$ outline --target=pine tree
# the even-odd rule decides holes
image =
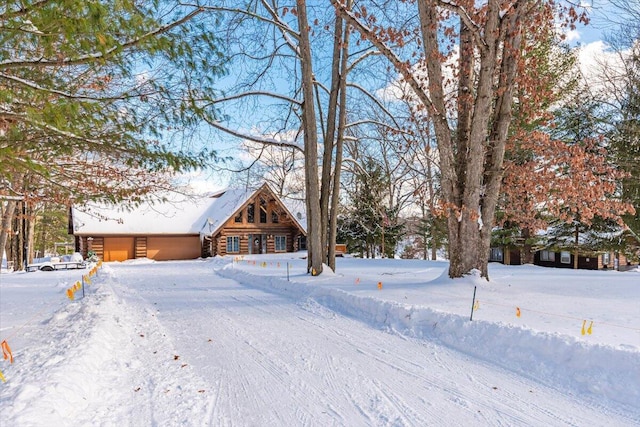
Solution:
[[[0,198],[8,200],[5,215],[14,210],[31,212],[40,201],[56,202],[64,206],[90,199],[110,202],[139,201],[151,191],[168,187],[169,174],[203,165],[215,157],[206,149],[191,150],[187,145],[171,143],[169,131],[184,132],[197,127],[204,112],[195,106],[193,99],[212,96],[214,79],[223,72],[221,54],[208,26],[215,24],[215,18],[196,6],[173,7],[163,2],[58,0],[52,1],[31,1],[6,0],[0,8]],[[5,227],[0,232],[0,247],[4,247],[7,236]]]
[[[625,62],[625,82],[621,104],[611,136],[611,147],[615,163],[627,174],[622,180],[622,198],[632,204],[635,209],[635,213],[628,213],[623,217],[625,223],[637,238],[628,240],[634,247],[635,251],[640,250],[640,214],[640,44],[637,42],[631,46]]]

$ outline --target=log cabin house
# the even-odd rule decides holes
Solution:
[[[213,256],[291,252],[306,249],[306,218],[304,204],[284,203],[266,183],[255,191],[235,190],[226,190],[211,196],[189,198],[154,204],[145,204],[131,210],[101,206],[72,207],[70,211],[69,232],[74,235],[75,249],[86,257],[91,250],[103,261],[122,261],[130,259],[145,258],[157,260],[179,260]]]

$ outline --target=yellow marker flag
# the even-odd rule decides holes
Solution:
[[[586,320],[584,320],[582,325],[581,334],[581,335],[585,335],[585,328]]]
[[[474,310],[478,310],[479,308],[479,300],[476,300],[476,301],[473,308]]]
[[[519,307],[516,307],[516,315],[518,318],[521,317],[521,311]]]
[[[590,336],[592,333],[592,331],[593,321],[591,321],[589,326],[587,330],[587,332]]]
[[[1,371],[0,372],[0,380],[2,380],[2,382],[6,382],[7,381]]]

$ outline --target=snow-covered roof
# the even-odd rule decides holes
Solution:
[[[80,207],[72,207],[72,213],[74,234],[120,234],[124,235],[139,234],[198,234],[206,221],[204,214],[218,201],[214,198],[206,197],[192,197],[154,203],[144,203],[137,207],[129,210],[121,206],[97,205],[87,205]]]
[[[72,208],[73,228],[74,234],[148,235],[153,234],[159,235],[202,234],[209,235],[215,232],[254,195],[264,187],[250,192],[244,189],[229,189],[211,196],[174,196],[166,202],[146,203],[130,210],[120,206],[92,205]],[[303,204],[292,204],[282,201],[293,219],[306,233],[306,211]]]
[[[265,188],[275,196],[275,194],[269,185],[265,183],[261,187],[254,191],[236,190],[227,190],[220,196],[213,209],[209,209],[206,219],[207,221],[206,227],[201,230],[203,234],[210,235],[215,233],[236,212],[250,199],[254,197],[260,191]],[[304,203],[291,200],[283,200],[278,198],[288,212],[290,216],[299,226],[305,233],[307,229],[306,210]]]

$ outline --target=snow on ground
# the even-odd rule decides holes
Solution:
[[[0,424],[16,426],[298,426],[550,425],[619,426],[640,425],[640,272],[605,272],[550,269],[531,266],[490,265],[490,283],[473,276],[455,282],[446,278],[447,263],[426,261],[338,259],[337,273],[327,272],[315,278],[306,274],[306,260],[291,254],[174,262],[137,261],[105,264],[86,290],[85,299],[66,300],[66,289],[81,277],[82,270],[0,274],[0,340],[7,340],[13,351],[14,363],[0,362],[7,383],[0,383]],[[476,309],[470,322],[474,285],[476,289]]]

